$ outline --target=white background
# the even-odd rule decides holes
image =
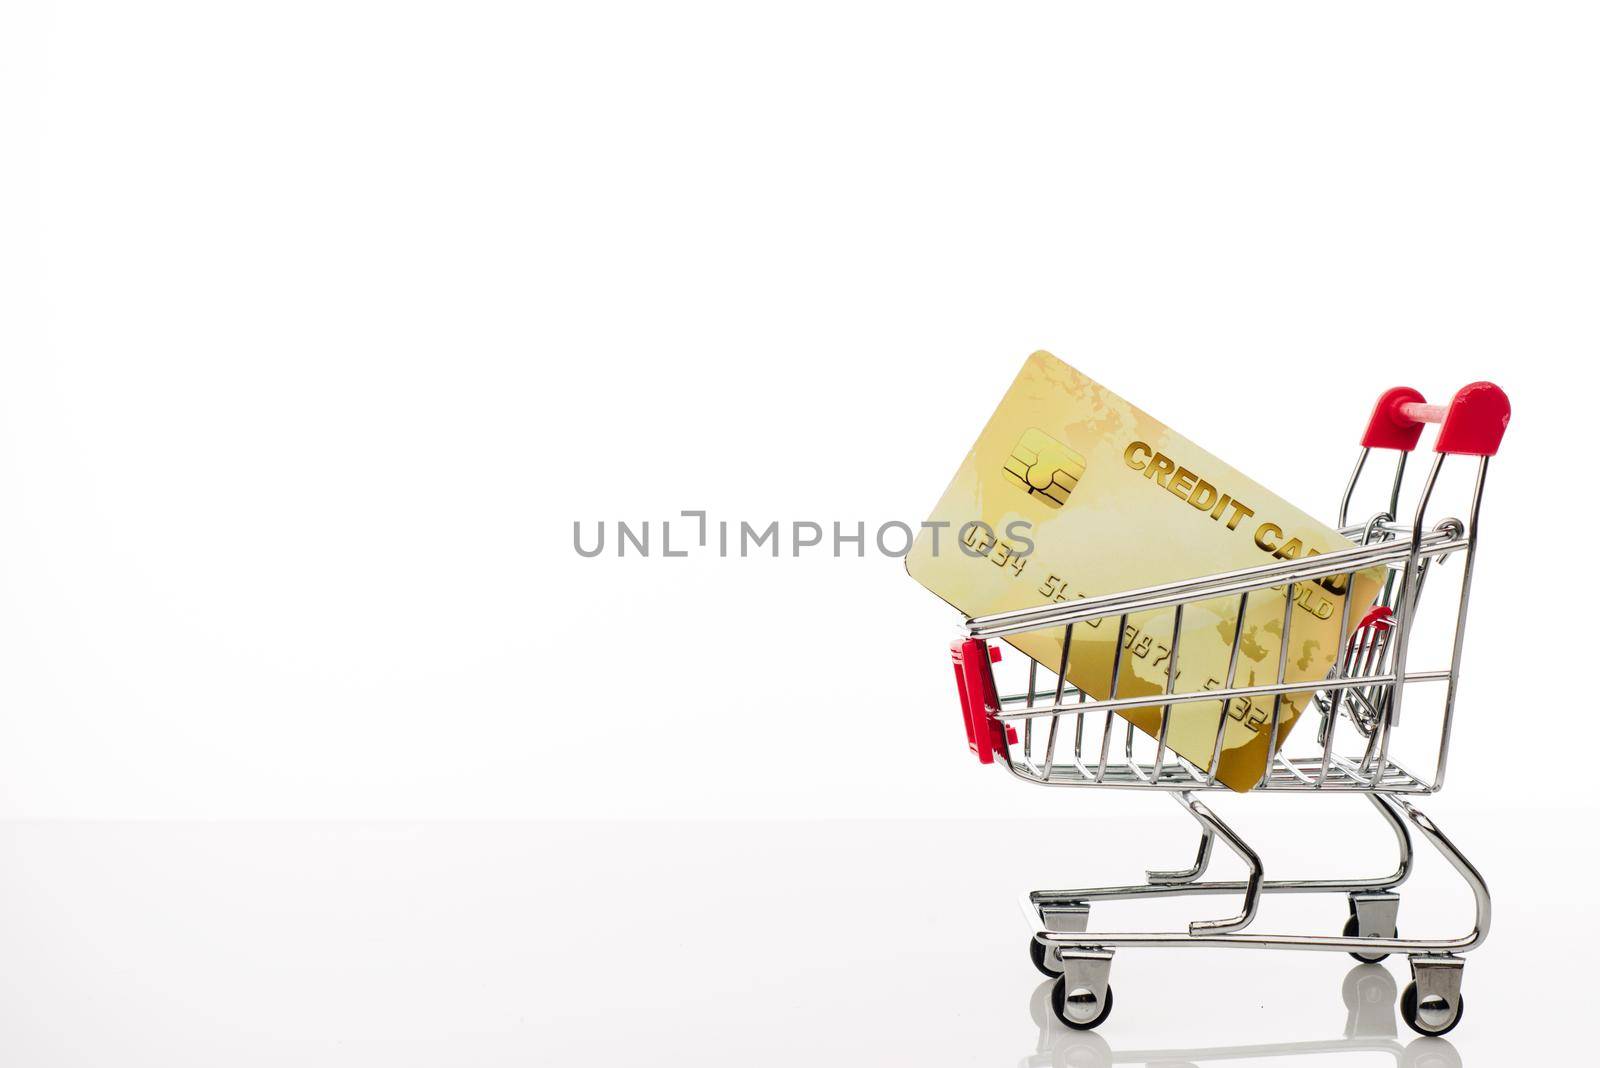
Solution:
[[[1040,799],[969,765],[944,660],[954,618],[889,559],[580,559],[572,522],[661,520],[696,507],[732,521],[916,522],[925,516],[1027,352],[1047,347],[1307,509],[1330,518],[1371,403],[1383,387],[1409,383],[1436,400],[1475,378],[1501,382],[1515,407],[1503,460],[1493,469],[1462,706],[1456,802],[1518,803],[1489,784],[1508,736],[1524,747],[1580,732],[1581,702],[1554,704],[1593,629],[1557,552],[1581,549],[1590,484],[1597,241],[1594,28],[1581,5],[1235,5],[726,7],[288,4],[66,5],[9,8],[5,70],[0,523],[0,812],[12,817],[864,816],[1036,812]],[[1582,799],[1572,776],[1551,776],[1541,798]]]
[[[1593,702],[1575,697],[1595,637],[1583,553],[1592,521],[1597,267],[1596,16],[1587,4],[607,5],[283,3],[7,4],[0,26],[0,811],[6,820],[882,818],[1163,815],[1150,799],[1039,795],[974,764],[964,748],[945,654],[955,617],[888,558],[579,558],[572,523],[661,521],[693,508],[730,521],[916,522],[926,515],[1026,354],[1046,347],[1306,509],[1330,519],[1373,399],[1398,383],[1441,401],[1464,382],[1493,378],[1511,395],[1514,416],[1489,489],[1450,787],[1431,808],[1456,834],[1517,843],[1596,814],[1580,774]],[[1557,857],[1528,848],[1500,884],[1558,876]],[[1180,825],[1163,851],[1190,849]]]

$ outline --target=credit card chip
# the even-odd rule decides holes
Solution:
[[[1039,428],[1030,427],[1021,436],[1004,465],[1004,473],[1008,482],[1055,508],[1063,506],[1086,470],[1086,461],[1081,455]]]

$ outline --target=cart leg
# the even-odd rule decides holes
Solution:
[[[1263,878],[1263,865],[1257,853],[1228,825],[1222,821],[1202,802],[1187,791],[1179,791],[1174,796],[1201,825],[1206,836],[1217,836],[1245,862],[1249,869],[1240,912],[1236,916],[1213,920],[1198,920],[1190,923],[1190,934],[1198,935],[1236,931],[1249,925],[1256,915]]]
[[[1063,971],[1052,993],[1052,1007],[1057,1017],[1071,1029],[1086,1030],[1096,1027],[1108,1017],[1112,1006],[1112,993],[1109,981],[1109,972],[1113,950],[1069,947],[1058,950]]]
[[[1151,884],[1178,885],[1193,882],[1203,875],[1209,864],[1214,842],[1214,834],[1208,829],[1203,829],[1197,857],[1193,865],[1189,868],[1181,870],[1146,870],[1147,879]]]
[[[1396,871],[1387,877],[1366,881],[1364,889],[1371,891],[1393,890],[1408,879],[1414,862],[1414,850],[1405,815],[1396,802],[1382,794],[1372,793],[1367,795],[1368,799],[1387,823],[1395,836],[1399,852],[1399,862]]]
[[[1476,868],[1430,818],[1407,802],[1396,798],[1395,802],[1411,823],[1457,872],[1473,893],[1475,908],[1475,921],[1472,933],[1448,948],[1448,952],[1463,952],[1475,948],[1486,940],[1490,928],[1492,908],[1491,897],[1485,881]]]
[[[1391,891],[1409,877],[1413,862],[1414,851],[1404,815],[1398,807],[1382,795],[1368,794],[1368,798],[1395,836],[1399,851],[1399,867],[1392,873],[1381,877],[1342,881],[1348,886],[1360,888],[1351,892],[1352,900],[1361,892]],[[1182,870],[1149,870],[1146,877],[1151,884],[1179,886],[1197,881],[1207,870],[1213,853],[1214,833],[1202,823],[1202,836],[1196,861],[1190,868]],[[1187,807],[1190,795],[1179,791],[1172,796]],[[1393,937],[1393,915],[1389,914],[1389,937]],[[1273,884],[1264,884],[1263,889],[1271,889]],[[1357,912],[1352,905],[1352,915]]]
[[[1343,933],[1345,937],[1355,937],[1377,939],[1393,939],[1397,937],[1397,914],[1399,903],[1399,894],[1384,892],[1355,892],[1348,895],[1350,914]],[[1364,963],[1377,963],[1388,957],[1387,953],[1365,954],[1352,951],[1351,956]]]
[[[1038,909],[1044,932],[1081,933],[1087,931],[1089,905],[1079,902],[1051,902],[1039,904]],[[1047,976],[1059,976],[1062,972],[1060,961],[1053,949],[1035,937],[1030,939],[1030,955],[1037,969]]]
[[[1408,803],[1397,799],[1396,803],[1410,822],[1449,862],[1472,890],[1475,903],[1475,924],[1472,933],[1451,947],[1455,952],[1417,954],[1410,957],[1413,979],[1401,997],[1401,1015],[1412,1029],[1424,1035],[1444,1035],[1458,1024],[1464,1012],[1464,999],[1460,993],[1464,961],[1458,954],[1476,947],[1487,938],[1491,917],[1491,899],[1486,883],[1475,867],[1427,816]]]
[[[1460,991],[1465,962],[1461,957],[1452,955],[1413,956],[1410,961],[1414,979],[1407,987],[1401,999],[1401,1013],[1407,1024],[1420,1034],[1432,1036],[1444,1035],[1458,1024],[1464,1011],[1464,1000]]]

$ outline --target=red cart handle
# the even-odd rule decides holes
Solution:
[[[1017,744],[1015,728],[994,718],[993,711],[1001,706],[990,665],[1000,659],[1000,649],[978,639],[967,639],[951,643],[951,652],[969,747],[982,764],[992,763],[996,752],[1002,752],[1006,744]]]
[[[1409,452],[1417,446],[1424,423],[1442,424],[1434,450],[1441,453],[1488,457],[1497,452],[1510,417],[1510,405],[1505,393],[1492,383],[1478,382],[1462,387],[1447,405],[1428,405],[1419,391],[1403,386],[1385,391],[1377,403],[1362,441],[1363,448],[1386,448]]]

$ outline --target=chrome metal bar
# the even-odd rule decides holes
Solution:
[[[1388,514],[1392,516],[1398,515],[1398,503],[1400,498],[1407,461],[1410,454],[1404,451],[1398,452],[1395,473],[1391,487],[1389,502]]]
[[[1040,774],[1023,760],[1006,765],[1015,777],[1041,785],[1059,787],[1077,787],[1101,785],[1108,787],[1152,786],[1161,790],[1227,790],[1224,784],[1208,784],[1196,775],[1197,769],[1180,756],[1177,765],[1164,766],[1159,776],[1154,775],[1154,766],[1129,762],[1109,763],[1104,775],[1077,762],[1071,765],[1054,765],[1047,774]],[[1431,789],[1424,780],[1391,758],[1381,770],[1369,773],[1355,762],[1335,753],[1324,788],[1327,792],[1378,791],[1389,793],[1431,793]],[[1318,757],[1290,758],[1281,754],[1266,782],[1257,782],[1253,788],[1275,792],[1317,789],[1309,775],[1321,767]]]
[[[1212,600],[1246,591],[1269,588],[1289,582],[1336,576],[1345,572],[1407,560],[1412,547],[1393,541],[1370,546],[1358,546],[1304,557],[1279,564],[1271,564],[1117,594],[1087,598],[969,619],[965,629],[970,637],[990,638],[1145,611],[1172,607],[1179,603]],[[1450,537],[1449,532],[1437,531],[1419,536],[1420,553],[1432,557],[1466,549],[1466,539]]]
[[[1413,618],[1418,597],[1417,581],[1424,537],[1423,527],[1426,511],[1443,465],[1445,454],[1439,454],[1429,472],[1417,503],[1412,538],[1407,548],[1405,571],[1393,621],[1395,634],[1391,638],[1394,671],[1398,678],[1404,679]],[[1383,728],[1385,736],[1380,744],[1380,763],[1388,750],[1388,728],[1398,721],[1402,707],[1404,688],[1403,682],[1391,690]],[[1462,548],[1469,548],[1471,544],[1463,544]]]
[[[1119,627],[1114,645],[1114,655],[1110,685],[1110,700],[1114,702],[1119,688],[1122,659],[1122,653],[1127,623],[1127,613],[1120,616]],[[1103,781],[1106,772],[1111,739],[1111,729],[1115,710],[1107,706],[1106,715],[1096,781]],[[1077,712],[1081,721],[1085,706],[1081,704]]]
[[[1363,447],[1353,470],[1349,478],[1342,498],[1338,515],[1338,525],[1341,529],[1347,525],[1349,508],[1355,489],[1371,450],[1370,448]]]
[[[1170,704],[1187,704],[1239,697],[1269,697],[1284,694],[1346,689],[1354,687],[1395,683],[1395,675],[1387,674],[1339,679],[1325,679],[1231,688],[1227,690],[1211,690],[1191,691],[1170,695]],[[1153,703],[1152,696],[1146,695],[1045,708],[1002,710],[994,714],[997,719],[1008,721],[1057,714],[1084,714],[1103,710],[1115,712],[1130,708],[1146,707]],[[1408,683],[1443,681],[1450,677],[1450,672],[1442,669],[1409,673],[1405,678]],[[1109,734],[1105,746],[1109,750]]]
[[[1180,870],[1150,870],[1146,872],[1147,878],[1151,884],[1167,885],[1176,885],[1192,883],[1202,875],[1209,865],[1214,841],[1214,833],[1203,827],[1197,856],[1193,864],[1189,868]]]
[[[1315,788],[1316,780],[1302,771],[1280,751],[1274,754],[1273,763],[1269,764],[1265,773],[1263,781],[1269,781],[1277,774],[1279,770],[1306,785]]]
[[[1184,790],[1202,790],[1219,793],[1230,789],[1224,785],[1208,786],[1197,782],[1188,772],[1169,763],[1165,777],[1152,784],[1146,772],[1136,775],[1123,766],[1110,766],[1103,780],[1095,780],[1093,773],[1087,776],[1077,775],[1075,768],[1058,766],[1050,778],[1031,777],[1019,764],[1008,766],[1010,773],[1021,781],[1057,789],[1126,789],[1168,792]],[[1275,776],[1269,783],[1256,785],[1253,789],[1273,793],[1373,794],[1379,792],[1390,795],[1427,795],[1433,792],[1428,785],[1391,763],[1379,782],[1347,773],[1342,765],[1336,767],[1322,788],[1305,785],[1299,778]]]
[[[1073,716],[1074,726],[1074,749],[1073,762],[1076,768],[1087,778],[1090,774],[1083,762],[1083,755],[1082,750],[1085,720],[1082,715]],[[1084,703],[1085,695],[1079,690],[1078,703]]]
[[[1354,584],[1356,572],[1352,572],[1346,578],[1339,630],[1335,646],[1335,663],[1338,674],[1343,675],[1348,665],[1344,664],[1351,606],[1354,596]],[[1326,780],[1334,747],[1334,739],[1337,727],[1340,694],[1336,694],[1325,717],[1322,741],[1323,757],[1317,780],[1319,786]]]
[[[1169,696],[1175,692],[1180,637],[1184,606],[1180,604],[1174,608],[1174,621],[1168,661],[1168,669],[1164,693]],[[1171,708],[1171,703],[1162,706],[1157,742],[1156,756],[1154,762],[1158,776],[1164,762]]]
[[[1237,666],[1249,593],[1241,592],[1234,634],[1231,643],[1225,687],[1230,690],[1235,687]],[[1222,698],[1220,706],[1218,726],[1206,778],[1207,784],[1216,784],[1228,721],[1228,712],[1231,698]]]
[[[1037,679],[1038,663],[1030,658],[1028,665],[1027,704],[1031,708],[1034,698],[1034,694],[1037,688]],[[1033,748],[1033,723],[1031,719],[1025,722],[1023,740],[1023,750],[1025,757],[1031,760]]]
[[[1481,457],[1476,476],[1466,530],[1467,549],[1465,553],[1456,621],[1449,680],[1447,685],[1436,768],[1432,783],[1434,790],[1442,788],[1447,764],[1453,716],[1463,650],[1465,622],[1475,563],[1479,513],[1486,480],[1489,457]]]
[[[1276,677],[1277,684],[1282,685],[1285,681],[1290,643],[1293,611],[1295,603],[1295,583],[1289,583],[1285,589],[1285,605],[1280,634],[1280,646]],[[1263,771],[1263,782],[1269,773],[1278,748],[1283,694],[1274,694],[1267,753],[1266,766]]]
[[[1372,544],[1394,536],[1409,540],[1412,527],[1394,522],[1393,514],[1388,512],[1379,512],[1365,523],[1341,526],[1338,531],[1346,537],[1358,541],[1358,544]]]
[[[1068,624],[1064,631],[1062,655],[1058,666],[1055,705],[1061,706],[1066,685],[1072,635],[1072,625]],[[1052,716],[1048,734],[1044,767],[1046,776],[1053,764],[1060,722],[1060,716]]]
[[[1220,919],[1192,921],[1189,926],[1192,935],[1213,932],[1219,933],[1241,930],[1252,922],[1257,912],[1264,870],[1259,856],[1233,829],[1190,793],[1185,791],[1174,795],[1208,832],[1218,837],[1244,861],[1249,871],[1244,887],[1241,909],[1237,915]]]
[[[1371,450],[1364,446],[1347,484],[1340,503],[1338,526],[1343,530],[1347,524],[1350,505],[1355,490]],[[1388,515],[1392,517],[1397,514],[1398,500],[1401,492],[1408,453],[1399,450],[1390,490]]]

